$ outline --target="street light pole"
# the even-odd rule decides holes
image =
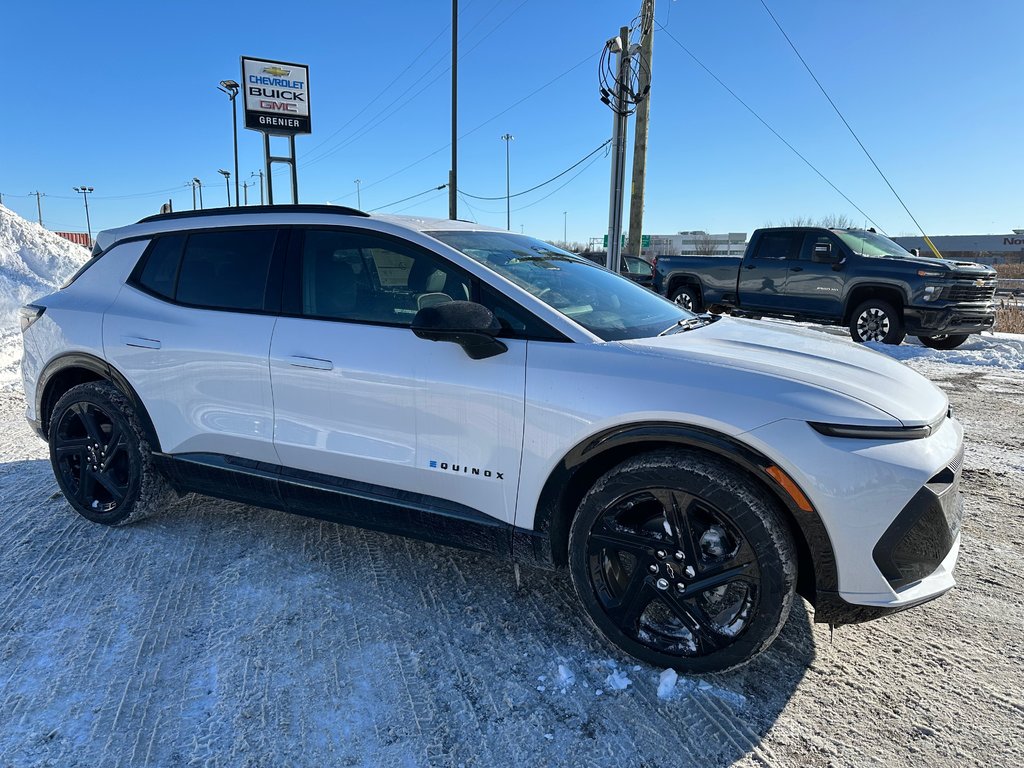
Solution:
[[[87,229],[90,247],[92,243],[91,228],[87,194],[94,192],[94,188],[88,186],[82,185],[78,187],[73,187],[73,190],[82,194],[85,205],[85,210],[87,221]]]
[[[197,177],[193,177],[193,183],[195,187],[198,187],[199,193],[199,206],[201,210],[204,208],[203,202],[202,185],[202,181]]]
[[[226,188],[227,206],[230,207],[231,205],[230,184],[230,180],[231,172],[223,169],[218,169],[218,173],[224,176],[225,180]],[[236,201],[237,204],[237,198]]]
[[[563,246],[567,246],[568,243],[567,238],[567,211],[563,211]]]
[[[235,190],[235,202],[236,208],[239,204],[239,183],[238,160],[237,123],[237,112],[235,99],[239,92],[240,88],[239,84],[235,81],[231,80],[222,80],[217,88],[229,96],[232,115],[233,146],[234,160]],[[230,207],[230,198],[228,204]]]
[[[362,210],[361,201],[361,192],[360,190],[361,180],[357,178],[354,180],[357,190],[357,209]]]
[[[509,133],[505,133],[500,138],[506,142],[506,198],[507,220],[507,230],[511,230],[510,221],[510,143],[515,137]]]

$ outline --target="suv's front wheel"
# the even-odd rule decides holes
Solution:
[[[108,382],[91,382],[72,387],[57,402],[50,418],[49,441],[51,463],[58,483],[66,499],[75,510],[91,521],[108,525],[119,525],[134,521],[166,505],[173,497],[173,491],[153,465],[149,443],[137,415],[124,394]]]
[[[795,589],[796,563],[793,540],[769,493],[741,471],[721,459],[691,451],[675,450],[646,453],[625,461],[602,476],[584,498],[570,529],[569,550],[570,573],[576,590],[591,620],[608,639],[630,654],[652,664],[691,673],[722,671],[745,663],[772,643],[788,617]]]

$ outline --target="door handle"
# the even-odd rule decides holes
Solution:
[[[302,356],[288,356],[288,361],[291,366],[310,369],[329,371],[333,369],[333,365],[332,361],[324,359]]]
[[[790,270],[792,272],[802,272],[804,268],[800,267],[791,267]]]
[[[750,269],[755,269],[757,265],[753,264],[746,264],[748,265],[744,265],[744,268],[749,270]]]
[[[131,336],[122,336],[121,339],[122,343],[128,346],[149,349],[161,349],[161,344],[160,340]]]

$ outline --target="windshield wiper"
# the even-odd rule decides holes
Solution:
[[[675,323],[671,326],[658,334],[659,337],[672,333],[688,331],[707,325],[709,322],[698,316],[699,317],[684,318]]]

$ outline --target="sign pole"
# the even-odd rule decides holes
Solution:
[[[274,201],[271,160],[270,147],[270,135],[264,132],[264,155],[267,190],[268,205],[273,205]]]
[[[289,137],[291,160],[292,200],[293,204],[298,204],[298,182],[295,141],[295,135],[291,134]]]

